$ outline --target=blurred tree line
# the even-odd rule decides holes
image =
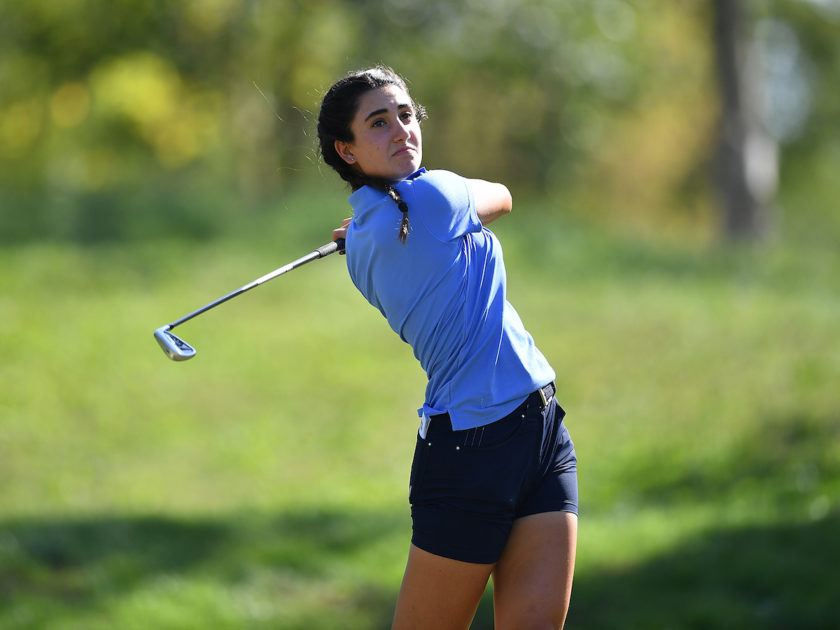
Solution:
[[[778,205],[775,189],[800,191],[786,199],[818,224],[835,226],[836,171],[840,163],[840,75],[840,0],[330,0],[1,0],[0,5],[0,241],[15,242],[46,238],[92,241],[151,237],[173,230],[199,237],[215,234],[239,214],[269,208],[295,186],[322,185],[324,176],[316,151],[315,120],[322,91],[346,71],[376,63],[389,64],[409,79],[413,95],[431,112],[424,129],[425,164],[508,183],[516,194],[544,198],[546,210],[585,213],[595,220],[652,233],[711,238],[722,229],[751,236],[781,223],[776,216],[735,226],[720,212],[739,190],[731,175],[742,165],[741,194],[756,192],[761,213]]]

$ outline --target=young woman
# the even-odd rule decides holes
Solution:
[[[345,238],[347,268],[356,287],[385,317],[393,330],[410,345],[428,377],[408,492],[413,526],[412,542],[393,622],[393,629],[463,630],[469,627],[488,580],[492,574],[496,629],[562,628],[569,605],[577,535],[577,480],[575,451],[563,422],[564,412],[554,398],[554,373],[505,296],[506,277],[499,240],[484,226],[512,211],[512,198],[504,185],[421,168],[422,148],[420,124],[426,113],[411,97],[401,76],[381,66],[347,75],[332,86],[322,101],[317,130],[323,159],[350,185],[353,216],[334,231],[334,238]]]

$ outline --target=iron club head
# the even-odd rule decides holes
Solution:
[[[195,349],[181,339],[170,332],[167,326],[156,329],[153,335],[167,356],[174,361],[183,361],[192,358],[196,353]]]

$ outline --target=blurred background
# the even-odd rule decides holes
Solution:
[[[513,303],[558,373],[558,390],[581,461],[581,540],[569,628],[836,628],[840,553],[840,340],[838,278],[840,271],[840,0],[281,0],[1,0],[0,5],[0,628],[388,628],[408,545],[407,476],[425,377],[406,348],[354,290],[338,256],[310,265],[183,327],[200,354],[186,365],[167,362],[152,339],[152,330],[323,244],[348,211],[347,190],[318,156],[315,126],[321,95],[344,72],[380,63],[395,67],[430,114],[423,128],[425,166],[503,182],[514,192],[515,213],[495,227],[505,246]],[[490,589],[472,627],[493,628]]]

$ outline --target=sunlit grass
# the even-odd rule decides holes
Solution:
[[[167,360],[152,339],[152,330],[314,248],[329,236],[284,214],[259,231],[205,244],[174,241],[84,249],[39,244],[0,252],[0,624],[4,628],[386,628],[410,537],[406,483],[425,377],[410,353],[351,285],[339,255],[303,267],[177,329],[199,351],[196,358],[180,365]],[[827,627],[839,550],[836,536],[840,490],[840,412],[836,390],[839,377],[837,252],[783,247],[681,251],[607,237],[573,224],[544,227],[528,212],[499,225],[505,247],[513,303],[558,372],[558,390],[579,455],[582,508],[577,583],[568,627],[787,627],[766,621],[799,619],[801,627]],[[490,628],[493,618],[484,602],[474,627]],[[815,553],[824,558],[792,567],[792,554]],[[706,610],[686,591],[702,594],[722,612]],[[598,604],[616,600],[621,614]]]

